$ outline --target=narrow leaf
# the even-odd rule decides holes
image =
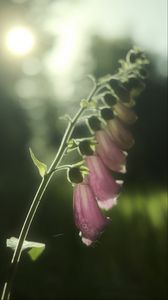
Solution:
[[[41,177],[45,177],[44,176],[47,172],[47,165],[38,160],[35,156],[30,147],[29,149],[32,160],[34,164],[38,169],[39,173],[40,173]]]
[[[35,261],[42,253],[45,249],[45,245],[43,243],[43,246],[39,247],[35,247],[31,248],[28,252],[28,254],[33,261]]]

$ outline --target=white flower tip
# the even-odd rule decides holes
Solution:
[[[124,174],[127,172],[126,167],[125,165],[122,165],[120,169],[120,172]]]
[[[121,187],[123,185],[124,181],[122,180],[116,180],[116,183],[120,185]]]
[[[125,155],[126,158],[128,156],[128,152],[124,151],[123,150],[123,154]]]
[[[89,246],[94,242],[92,241],[91,240],[84,237],[82,237],[82,242],[87,246]]]
[[[101,201],[97,200],[98,204],[101,209],[108,210],[112,208],[113,206],[117,204],[117,195],[116,197],[110,198],[104,201]]]

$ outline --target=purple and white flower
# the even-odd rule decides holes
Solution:
[[[112,170],[113,171],[124,173],[126,173],[126,158],[127,154],[124,150],[123,152],[110,137],[106,131],[104,130],[99,130],[95,132],[95,137],[97,141],[96,148],[96,152],[101,158],[106,167]]]
[[[94,194],[95,195],[98,202],[99,207],[107,210],[113,207],[117,203],[117,199],[119,195],[123,181],[118,181],[113,178],[101,159],[98,155],[89,155],[91,156],[86,156],[85,161],[87,166],[89,170],[89,174],[88,175],[87,180],[91,187]]]
[[[74,215],[75,223],[77,227],[80,231],[80,235],[82,238],[83,243],[84,243],[88,246],[92,244],[98,237],[102,232],[106,226],[110,221],[110,219],[105,217],[102,213],[99,207],[92,190],[89,184],[83,182],[78,184],[74,185],[73,203]]]
[[[108,133],[109,133],[110,138],[115,142],[118,147],[124,150],[127,150],[131,148],[134,144],[134,139],[131,133],[118,118],[114,117],[116,118],[107,121],[107,128],[106,128]]]
[[[125,105],[120,101],[119,101],[113,106],[113,110],[114,112],[121,121],[124,122],[124,123],[129,125],[134,123],[137,119],[138,118],[136,114],[133,110],[133,109],[130,108]]]

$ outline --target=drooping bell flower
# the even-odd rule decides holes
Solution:
[[[120,120],[126,124],[131,125],[129,124],[133,124],[137,119],[137,116],[134,111],[130,108],[126,107],[121,101],[119,101],[113,106],[113,110],[115,114]]]
[[[127,153],[121,150],[111,138],[105,130],[100,130],[95,133],[95,135],[96,139],[98,143],[97,142],[96,148],[96,152],[101,158],[106,167],[112,170],[113,171],[124,173],[126,173],[126,159]]]
[[[141,79],[139,78],[132,77],[130,78],[125,82],[123,84],[126,90],[128,90],[131,97],[136,97],[140,95],[143,90],[144,90],[145,86],[144,82],[143,82],[141,77]],[[140,68],[142,69],[139,69],[140,76],[143,77],[143,79],[145,78],[147,74],[145,69],[144,68]]]
[[[111,137],[121,149],[126,150],[130,149],[134,144],[135,142],[131,132],[126,128],[124,126],[121,121],[117,118],[115,117],[114,119],[110,120],[107,121],[107,126],[108,132],[109,132]]]
[[[126,173],[126,158],[127,154],[126,152],[121,150],[111,138],[107,132],[101,128],[100,119],[99,121],[97,117],[92,116],[88,121],[89,125],[95,132],[95,138],[97,142],[95,152],[99,155],[106,167],[112,170],[117,172]]]
[[[125,106],[130,107],[134,106],[135,104],[135,100],[134,102],[132,91],[129,90],[131,89],[128,89],[124,83],[116,79],[111,79],[110,82],[110,84],[115,93],[117,97]]]
[[[94,195],[89,184],[85,183],[82,182],[75,185],[74,187],[73,202],[73,206],[75,223],[77,227],[80,231],[79,235],[82,237],[82,241],[88,246],[92,244],[100,235],[103,231],[106,226],[110,221],[109,219],[104,216],[103,215],[98,205]]]
[[[120,148],[124,150],[128,150],[129,149],[132,147],[134,143],[134,139],[131,133],[117,117],[114,117],[112,110],[109,108],[105,108],[101,109],[101,114],[102,118],[106,120],[107,124],[107,125],[106,129],[111,138],[118,146]]]
[[[75,224],[80,231],[79,235],[82,237],[82,241],[88,246],[92,244],[100,235],[103,231],[105,227],[110,221],[110,219],[105,217],[102,213],[99,207],[92,190],[88,183],[83,181],[83,177],[81,173],[79,168],[74,167],[69,169],[68,173],[68,177],[69,181],[73,183],[74,187],[73,196],[73,208]]]
[[[123,181],[118,181],[114,179],[107,168],[104,164],[100,157],[97,155],[92,155],[90,156],[86,156],[85,161],[87,166],[89,170],[88,179],[88,183],[89,183],[98,202],[99,207],[107,210],[111,208],[115,205],[117,204],[117,199],[119,195]]]
[[[98,203],[99,207],[107,210],[111,208],[117,203],[117,199],[119,195],[123,181],[118,181],[113,178],[109,170],[104,164],[100,157],[94,153],[95,152],[91,149],[91,145],[89,141],[85,140],[84,140],[80,142],[79,147],[80,152],[85,158],[85,163],[87,167],[89,170],[89,172],[87,176],[87,181],[91,187],[94,194]]]

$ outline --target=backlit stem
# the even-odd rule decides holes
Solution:
[[[86,108],[87,107],[80,107],[80,108],[72,120],[70,120],[67,127],[59,148],[57,153],[51,165],[47,174],[43,177],[31,205],[27,214],[19,236],[17,247],[15,249],[14,253],[12,257],[10,268],[3,290],[1,300],[9,300],[12,286],[16,273],[18,264],[19,262],[22,251],[23,244],[26,238],[33,220],[45,191],[52,177],[54,172],[57,168],[63,157],[66,151],[68,141],[70,139],[76,124],[78,120]],[[97,88],[97,84],[94,84],[94,86],[90,94],[87,99],[88,103],[90,101],[95,93]]]

